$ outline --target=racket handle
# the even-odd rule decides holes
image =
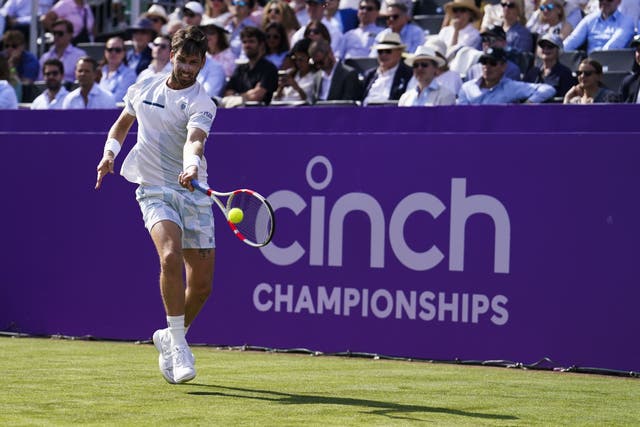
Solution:
[[[208,194],[208,189],[201,185],[198,180],[194,179],[192,179],[191,182],[192,186],[197,190],[205,194]]]

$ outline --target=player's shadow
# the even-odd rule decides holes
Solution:
[[[407,415],[413,413],[440,413],[463,417],[502,420],[515,420],[519,418],[511,415],[492,414],[459,410],[441,407],[418,405],[411,405],[373,400],[343,397],[285,393],[269,390],[254,389],[192,383],[188,385],[209,389],[205,391],[189,391],[188,394],[198,396],[217,396],[270,401],[281,404],[304,405],[308,404],[319,405],[323,404],[330,405],[341,405],[354,406],[372,409],[371,413],[392,418],[416,420]]]

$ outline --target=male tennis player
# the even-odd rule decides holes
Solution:
[[[169,383],[182,383],[195,378],[194,359],[185,338],[185,332],[203,306],[211,291],[215,256],[214,224],[210,198],[193,190],[191,179],[207,181],[207,164],[203,154],[205,141],[215,116],[216,107],[196,79],[205,62],[207,47],[206,35],[195,26],[177,31],[172,40],[170,58],[174,68],[169,77],[165,74],[140,81],[130,87],[124,99],[125,108],[109,131],[102,158],[97,168],[96,190],[100,188],[102,179],[114,170],[114,161],[133,122],[138,119],[137,142],[123,162],[121,173],[128,181],[139,184],[136,194],[144,220],[160,258],[160,286],[169,328],[156,331],[153,336],[154,343],[159,352],[159,364],[162,375]],[[183,280],[183,263],[186,274],[186,289]]]

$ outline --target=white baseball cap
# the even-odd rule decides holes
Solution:
[[[199,15],[203,15],[204,13],[204,9],[202,5],[199,2],[195,1],[189,1],[184,5],[183,9],[188,9],[194,13]]]

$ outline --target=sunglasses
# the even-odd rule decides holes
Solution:
[[[278,34],[267,34],[266,37],[266,39],[278,39],[278,40],[280,39],[280,35]]]
[[[185,17],[189,17],[190,18],[195,17],[195,13],[190,10],[186,9],[185,9],[183,13]]]
[[[274,13],[279,15],[281,13],[279,9],[275,8],[273,8],[269,10],[268,13]]]
[[[576,71],[576,76],[579,76],[584,75],[585,77],[589,77],[594,74],[594,71]]]
[[[538,45],[543,49],[552,49],[558,47],[550,43],[546,42],[543,42]]]
[[[432,65],[431,64],[430,62],[414,62],[412,66],[413,69],[422,68],[428,68]]]
[[[52,31],[52,33],[54,36],[55,37],[61,37],[65,35],[65,31]]]
[[[392,50],[390,49],[380,49],[378,50],[377,51],[378,55],[385,54],[391,54]]]
[[[309,34],[321,34],[321,33],[320,29],[312,28],[308,30]]]
[[[109,53],[121,53],[125,50],[123,48],[119,47],[114,47],[110,48],[105,48],[105,50]]]
[[[490,58],[482,58],[479,60],[480,64],[489,66],[494,67],[498,65],[498,61],[496,59]]]
[[[158,17],[149,17],[148,19],[152,22],[156,23],[161,22],[163,22],[163,19]]]
[[[452,9],[452,13],[463,13],[467,11],[469,9],[458,7],[453,7]]]
[[[60,72],[58,71],[49,71],[42,74],[46,77],[54,77],[60,75]]]
[[[20,44],[6,44],[5,47],[8,48],[15,49],[21,46]]]
[[[552,11],[555,7],[555,5],[553,4],[550,4],[546,5],[541,5],[539,8],[539,10],[543,12],[546,11]]]
[[[606,3],[611,3],[615,0],[599,0],[599,3],[608,2]]]
[[[491,44],[497,40],[497,38],[493,36],[482,36],[481,39],[483,43],[487,43]]]
[[[361,6],[360,5],[359,10],[370,12],[371,12],[375,10],[375,8],[371,6]]]
[[[398,14],[387,15],[387,20],[391,20],[392,21],[396,20],[400,18],[400,15]]]
[[[153,42],[148,44],[149,47],[152,48],[156,47],[160,49],[165,49],[169,48],[169,45],[164,43],[157,43]]]
[[[508,3],[504,2],[506,3],[501,3],[501,6],[504,8],[513,9],[517,7],[518,6],[514,3]]]

